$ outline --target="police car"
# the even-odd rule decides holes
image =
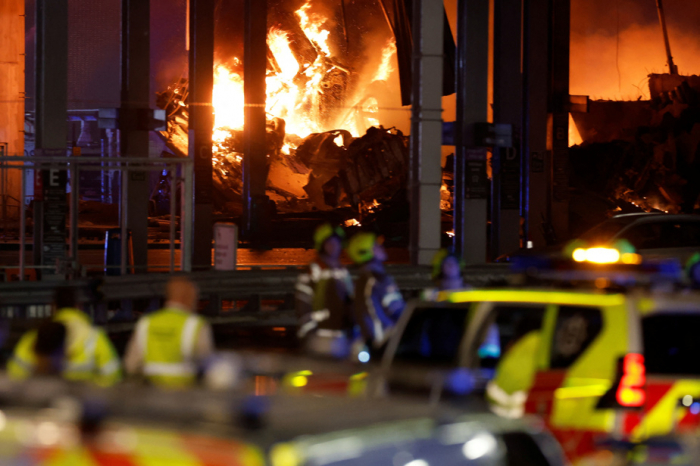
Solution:
[[[546,259],[514,264],[525,284],[495,289],[471,290],[442,293],[440,303],[413,302],[408,306],[384,355],[381,369],[374,377],[370,388],[374,394],[399,391],[422,392],[434,401],[475,391],[483,392],[493,411],[505,417],[516,418],[528,413],[540,415],[564,447],[567,456],[572,460],[599,454],[601,445],[612,438],[621,439],[633,446],[664,436],[697,433],[700,417],[700,293],[678,289],[679,268],[672,263],[643,263],[636,254],[607,248],[576,248],[569,252],[575,260]]]

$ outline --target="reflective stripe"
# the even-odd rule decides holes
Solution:
[[[349,276],[348,270],[344,268],[338,269],[323,269],[317,264],[314,263],[310,265],[311,272],[310,276],[312,281],[316,282],[320,280],[327,279],[331,279],[342,280]]]
[[[318,323],[316,321],[312,320],[311,320],[300,327],[297,333],[298,338],[302,338],[307,335],[306,334],[312,330],[317,327]]]
[[[136,344],[142,355],[145,357],[147,346],[148,335],[149,319],[148,317],[144,317],[139,320],[136,329]]]
[[[494,382],[488,382],[486,392],[489,399],[493,401],[490,405],[491,410],[496,414],[502,417],[511,418],[518,418],[524,416],[525,403],[527,399],[527,393],[523,391],[519,391],[509,394]]]
[[[100,372],[104,375],[111,375],[117,371],[118,371],[120,366],[119,361],[118,359],[112,359],[111,361],[99,368]]]
[[[181,349],[184,360],[188,360],[193,357],[196,338],[196,332],[198,328],[199,320],[197,316],[192,315],[187,318],[184,325],[181,338]]]
[[[380,319],[378,318],[372,297],[372,291],[376,281],[373,277],[368,279],[365,288],[365,293],[366,303],[373,326],[374,340],[375,345],[377,345],[384,340],[384,330]]]
[[[296,289],[297,290],[301,292],[306,294],[313,295],[314,291],[312,287],[310,286],[299,283],[297,283],[295,287]]]
[[[34,370],[34,364],[23,359],[15,355],[15,356],[12,357],[11,361],[18,366],[23,369],[30,372]]]
[[[144,374],[148,376],[193,376],[195,373],[195,366],[190,363],[147,363],[144,367]]]
[[[402,300],[403,300],[403,297],[400,292],[395,291],[393,292],[388,293],[383,297],[382,301],[382,305],[385,307],[389,307],[389,305],[395,301]]]
[[[323,329],[319,329],[318,331],[317,329],[316,335],[326,338],[334,338],[343,337],[344,333],[342,331],[338,330]]]

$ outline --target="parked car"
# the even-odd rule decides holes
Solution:
[[[640,254],[646,258],[652,258],[675,257],[683,263],[693,254],[700,251],[700,215],[684,214],[642,213],[617,215],[603,222],[580,236],[580,239],[592,245],[609,245],[618,240],[624,239],[630,242]]]

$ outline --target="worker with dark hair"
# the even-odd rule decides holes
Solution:
[[[356,282],[355,319],[360,328],[363,341],[376,349],[381,348],[387,341],[395,324],[403,311],[405,304],[401,293],[393,278],[385,270],[384,262],[388,257],[383,244],[383,238],[373,233],[367,232],[360,232],[353,236],[348,247],[348,253],[353,262],[359,266],[360,274]]]
[[[297,313],[300,321],[298,336],[303,339],[305,349],[313,354],[343,358],[348,357],[353,336],[353,287],[351,277],[347,269],[340,261],[345,234],[342,229],[327,223],[317,228],[314,235],[314,245],[318,256],[309,266],[309,270],[298,277],[295,292]]]
[[[39,326],[34,346],[34,351],[36,359],[35,370],[35,374],[40,375],[60,375],[64,368],[64,363],[66,344],[66,337],[67,331],[65,325],[59,322],[51,321],[46,321]]]
[[[64,286],[55,289],[53,301],[53,317],[51,321],[41,325],[38,329],[27,332],[19,341],[7,366],[8,373],[11,378],[18,380],[24,379],[38,373],[59,373],[65,379],[75,381],[88,381],[104,386],[111,385],[121,380],[121,369],[119,359],[113,346],[104,331],[93,326],[88,316],[78,309],[75,288]]]

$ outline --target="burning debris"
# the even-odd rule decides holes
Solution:
[[[578,123],[584,140],[583,145],[572,147],[570,155],[573,195],[571,225],[579,225],[582,230],[601,219],[604,212],[637,211],[657,211],[673,213],[689,213],[697,210],[700,193],[700,77],[673,75],[651,75],[649,84],[652,101],[628,102],[593,102],[591,109],[601,115],[597,124],[584,114]],[[625,118],[619,117],[616,130],[611,131],[602,116],[621,113]],[[608,135],[607,140],[601,139],[601,132],[596,131],[597,126]]]
[[[267,193],[281,212],[308,212],[350,207],[360,215],[367,204],[390,199],[405,187],[408,163],[408,141],[400,131],[383,129],[379,124],[379,104],[388,92],[386,82],[394,71],[396,48],[393,38],[387,41],[376,69],[362,75],[331,53],[330,32],[324,26],[326,19],[313,12],[308,1],[293,14],[282,11],[272,11],[268,36],[268,68],[266,82],[267,142]],[[242,190],[243,127],[244,103],[242,63],[236,57],[227,62],[216,64],[214,89],[215,127],[213,135],[214,195],[215,206],[220,212],[236,215],[240,210]],[[177,156],[186,156],[188,152],[188,81],[180,80],[158,95],[158,105],[167,111],[167,130],[160,133],[169,149]]]

